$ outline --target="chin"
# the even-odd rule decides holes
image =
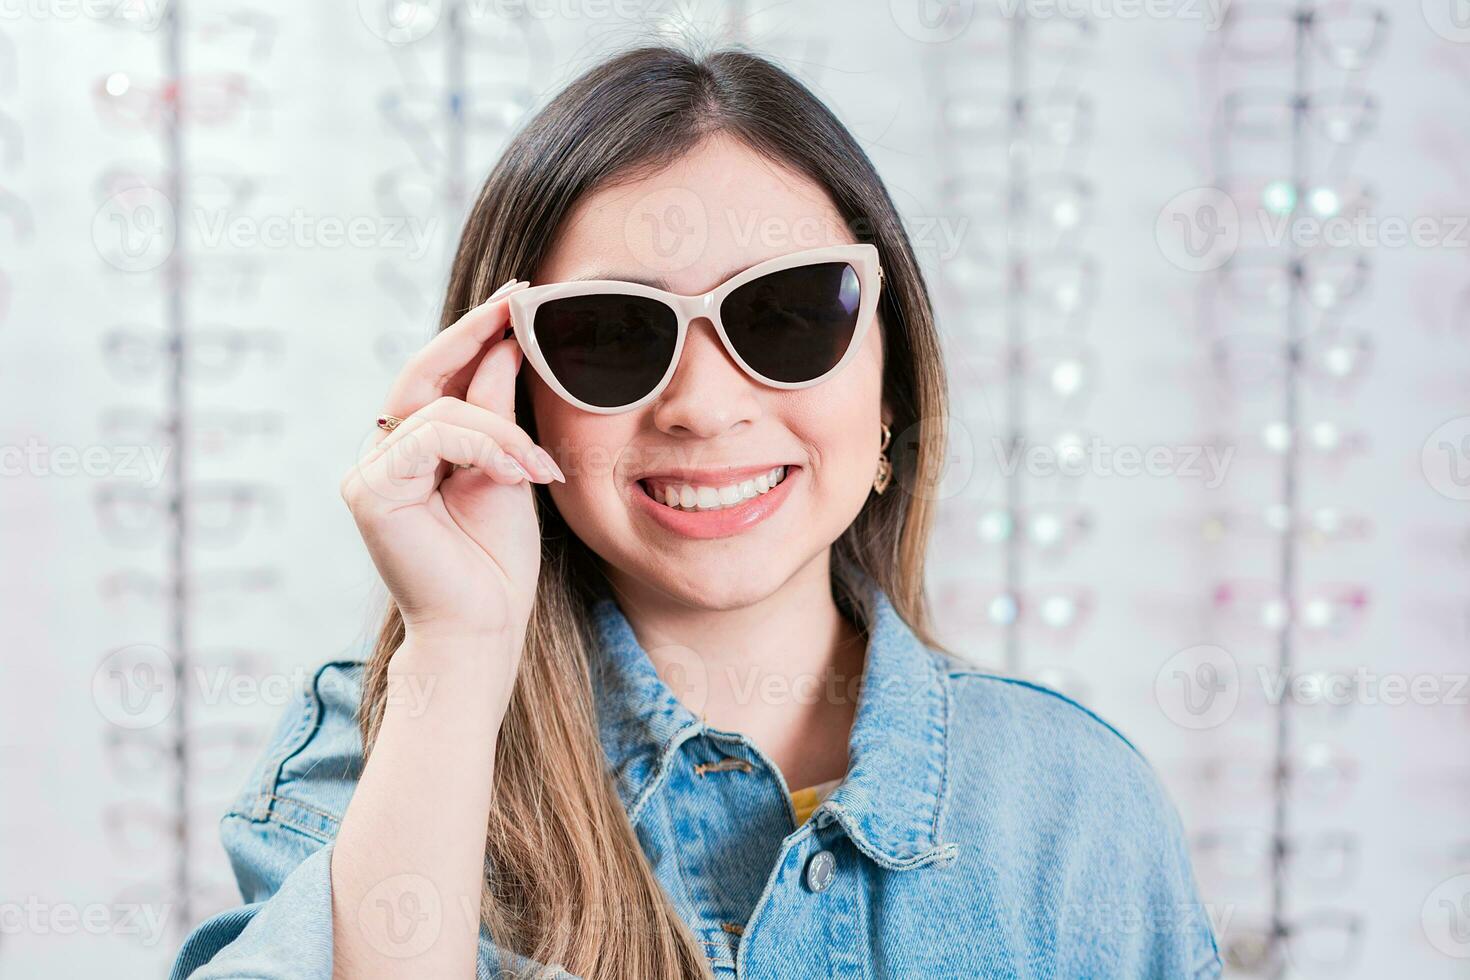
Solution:
[[[649,571],[647,581],[690,607],[712,610],[726,610],[742,608],[764,599],[780,588],[789,576],[786,571],[773,564],[767,555],[752,554],[747,558],[727,555],[683,563],[664,563]]]

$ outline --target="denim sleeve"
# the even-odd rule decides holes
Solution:
[[[961,669],[952,674],[956,684],[956,720],[951,729],[953,808],[945,815],[949,834],[975,840],[992,851],[989,887],[1008,918],[1009,942],[1021,949],[1046,952],[1046,975],[1144,980],[1215,980],[1223,971],[1209,905],[1201,901],[1179,813],[1153,766],[1123,734],[1088,708],[1058,692],[1030,682]]]
[[[187,938],[174,964],[170,980],[222,980],[226,978],[330,980],[332,973],[332,929],[330,875],[330,844],[315,850],[290,873],[271,897],[219,913],[199,924]]]
[[[245,903],[205,919],[189,933],[176,957],[169,980],[331,980],[333,965],[333,916],[330,865],[334,840],[364,764],[357,720],[363,670],[362,661],[340,660],[325,663],[286,710],[236,801],[220,822],[220,836]],[[482,924],[477,969],[478,980],[517,978],[576,978],[558,967],[547,968],[515,954],[500,955]]]
[[[240,793],[220,823],[220,839],[233,868],[244,904],[208,917],[190,932],[176,958],[169,980],[222,980],[228,978],[330,980],[332,969],[331,845],[363,764],[356,717],[363,666],[360,661],[340,660],[323,664],[287,707]]]
[[[1223,964],[1210,915],[1211,906],[1201,900],[1189,852],[1186,836],[1177,809],[1150,766],[1149,771],[1159,830],[1160,855],[1157,873],[1148,899],[1156,911],[1154,923],[1161,933],[1160,943],[1171,948],[1158,951],[1159,959],[1180,964],[1191,980],[1216,980],[1222,975]]]
[[[1127,737],[1084,707],[1081,711],[1098,723],[1090,728],[1094,744],[1080,752],[1092,774],[1085,787],[1094,809],[1089,823],[1098,863],[1088,869],[1088,875],[1118,874],[1119,890],[1099,893],[1084,883],[1073,892],[1074,904],[1067,906],[1065,920],[1110,949],[1107,975],[1217,980],[1223,968],[1211,918],[1211,906],[1201,901],[1180,814],[1153,766]]]

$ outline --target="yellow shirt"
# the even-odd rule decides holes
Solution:
[[[790,793],[798,826],[804,823],[823,799],[828,795],[843,781],[839,778],[796,790]]]

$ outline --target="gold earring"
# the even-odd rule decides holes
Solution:
[[[880,448],[877,471],[873,484],[874,491],[881,495],[889,484],[892,474],[892,466],[884,451],[890,445],[891,433],[888,424],[880,422],[882,433],[882,440]]]

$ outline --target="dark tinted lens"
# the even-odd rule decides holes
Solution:
[[[648,393],[663,376],[671,362],[677,338],[677,318],[673,310],[658,301],[634,295],[602,294],[552,300],[538,307],[535,316],[535,338],[554,376],[576,397],[596,407],[615,407],[634,403]]]
[[[856,326],[860,295],[859,276],[849,264],[839,262],[804,266],[765,275],[734,290],[721,305],[721,319],[734,347],[752,368],[771,380],[790,383],[811,381],[834,368],[849,348]]]

